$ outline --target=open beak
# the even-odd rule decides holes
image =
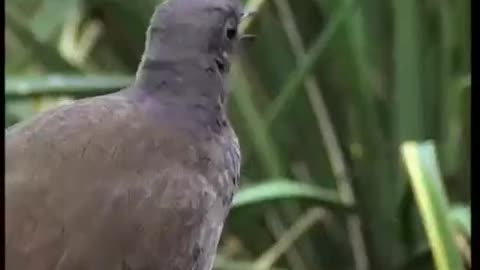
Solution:
[[[256,36],[251,34],[241,34],[240,36],[240,40],[243,41],[252,41],[256,39]],[[242,22],[251,17],[255,15],[256,15],[257,12],[255,11],[247,11],[249,12],[244,12],[241,17],[241,20]]]
[[[249,12],[244,12],[241,17],[241,21],[242,21],[250,17],[254,16],[257,12],[255,11],[247,11]]]
[[[240,36],[240,40],[243,41],[254,41],[256,39],[256,35],[250,34],[243,34]]]

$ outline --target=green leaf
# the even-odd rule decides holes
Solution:
[[[245,4],[245,10],[249,12],[256,12],[256,13],[260,12],[260,10],[264,5],[267,1],[263,0],[247,0]],[[252,20],[247,20],[247,21],[241,24],[241,32],[243,33],[251,24]],[[253,18],[257,17],[255,16],[251,17]]]
[[[78,69],[66,61],[59,53],[56,49],[45,44],[38,40],[35,35],[28,26],[21,13],[12,6],[7,4],[5,12],[6,20],[6,25],[17,37],[25,47],[29,49],[34,59],[42,64],[50,70],[55,72],[78,71]]]
[[[460,231],[464,234],[469,238],[471,238],[471,210],[470,206],[459,205],[455,205],[450,211],[450,217],[453,223],[459,231]]]
[[[287,80],[287,82],[281,90],[279,95],[272,103],[266,114],[266,119],[270,124],[280,114],[283,109],[286,109],[288,102],[295,94],[316,64],[318,59],[339,28],[339,27],[351,13],[356,6],[355,1],[349,0],[345,0],[341,7],[339,9],[333,16],[325,28],[325,30],[320,34],[306,54],[302,62],[296,71],[291,74]]]
[[[264,168],[268,173],[270,177],[278,176],[283,174],[279,152],[276,146],[273,142],[272,137],[268,129],[266,124],[261,117],[254,103],[254,96],[250,86],[242,70],[236,64],[232,68],[232,79],[238,89],[233,93],[234,101],[237,105],[244,119],[249,119],[246,122],[250,136],[255,147],[255,150],[259,157],[259,159]]]
[[[422,139],[425,135],[424,130],[425,125],[423,122],[424,118],[423,111],[427,103],[423,102],[422,97],[420,66],[421,56],[420,52],[421,44],[421,33],[422,21],[418,13],[420,3],[415,0],[405,0],[401,1],[393,1],[394,19],[394,52],[395,74],[394,85],[395,89],[394,96],[394,117],[393,121],[396,125],[397,141]]]
[[[35,35],[37,39],[43,42],[48,42],[52,37],[56,31],[58,31],[65,20],[69,11],[77,6],[80,0],[44,0],[40,9],[40,10],[36,12],[35,16],[30,24],[30,28]]]
[[[5,94],[7,98],[30,98],[36,96],[63,96],[67,95],[72,96],[91,96],[109,93],[124,87],[131,83],[133,80],[133,76],[117,75],[57,75],[51,74],[46,76],[16,77],[7,77],[6,80]]]
[[[441,178],[434,146],[432,142],[427,142],[422,144],[418,144],[414,142],[407,142],[401,145],[401,150],[410,178],[410,183],[413,189],[416,201],[418,205],[435,263],[438,270],[457,270],[464,269],[462,263],[460,255],[455,244],[453,225],[449,218],[449,209],[448,202]]]
[[[454,82],[453,91],[463,91],[467,90],[471,88],[471,74],[469,73],[459,78]]]
[[[325,206],[338,208],[346,210],[351,210],[352,206],[344,204],[336,192],[323,189],[313,185],[290,181],[285,179],[270,179],[270,181],[244,188],[237,193],[233,200],[233,204],[236,208],[244,206],[280,200],[309,200]]]

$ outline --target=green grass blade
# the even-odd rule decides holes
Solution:
[[[70,72],[79,70],[66,61],[55,48],[43,43],[38,40],[32,30],[28,28],[28,25],[22,16],[22,14],[11,5],[7,4],[5,12],[6,21],[6,25],[17,37],[23,44],[24,46],[30,50],[33,56],[32,58],[41,63],[51,71],[68,71]]]
[[[43,0],[41,7],[36,13],[34,17],[29,26],[39,41],[45,42],[49,41],[54,35],[56,31],[59,31],[66,18],[69,11],[77,6],[80,0]]]
[[[355,1],[350,0],[346,0],[335,14],[324,30],[314,42],[312,46],[308,51],[299,67],[293,74],[289,76],[285,85],[281,90],[279,95],[272,103],[269,109],[266,113],[266,118],[269,124],[278,116],[283,109],[285,109],[288,102],[295,94],[311,71],[314,67],[319,57],[322,53],[339,28],[339,27],[351,13],[354,9],[355,5]]]
[[[266,1],[264,0],[247,0],[245,6],[245,10],[248,12],[254,12],[259,13]],[[252,20],[250,19],[241,24],[240,29],[241,27],[240,32],[242,32],[242,33],[248,29],[252,22]],[[255,18],[255,16],[252,16],[252,18]]]
[[[325,206],[338,208],[346,210],[351,209],[351,205],[344,204],[336,192],[318,188],[317,186],[307,184],[299,182],[295,182],[284,179],[273,179],[266,182],[244,188],[237,193],[233,200],[233,204],[236,208],[244,206],[280,200],[309,200]]]
[[[416,201],[419,208],[429,242],[433,255],[437,270],[459,270],[464,269],[460,257],[459,253],[455,245],[452,224],[449,218],[449,209],[448,202],[440,175],[434,145],[430,142],[419,144],[412,142],[407,142],[401,145],[401,150],[408,173],[410,177],[410,183],[413,189]]]
[[[233,92],[233,100],[237,105],[242,116],[245,120],[249,134],[256,149],[255,153],[259,155],[259,160],[265,172],[270,176],[279,176],[284,175],[284,172],[281,163],[279,152],[273,140],[267,127],[254,104],[254,96],[251,88],[242,69],[235,64],[232,68],[232,73],[231,77],[236,88]]]
[[[426,104],[422,98],[420,66],[421,56],[421,34],[422,21],[420,19],[419,8],[420,4],[415,0],[404,0],[402,1],[393,1],[394,19],[394,49],[395,77],[394,81],[395,89],[394,100],[395,98],[394,118],[394,123],[396,123],[396,133],[398,141],[423,139],[425,135],[424,130],[425,124],[423,121],[424,117],[423,108]]]
[[[133,76],[115,75],[56,75],[47,75],[48,76],[15,77],[11,76],[6,78],[6,83],[5,92],[6,98],[10,99],[29,98],[37,96],[63,96],[67,95],[72,96],[92,96],[112,92],[124,87],[131,83],[133,80]]]
[[[471,238],[471,211],[470,206],[458,205],[451,208],[450,213],[450,217],[456,228],[464,234],[469,238]]]
[[[464,91],[470,89],[471,87],[471,75],[470,73],[463,76],[458,79],[457,80],[454,89],[459,89],[460,91]]]

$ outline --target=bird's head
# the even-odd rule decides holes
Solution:
[[[245,13],[239,0],[168,0],[158,6],[152,18],[147,32],[146,47],[144,58],[178,61],[196,59],[213,63],[220,73],[227,73],[230,64],[229,57],[233,52],[237,44],[243,37],[239,32],[239,25],[243,18],[248,17],[249,14]]]

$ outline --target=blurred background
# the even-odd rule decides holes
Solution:
[[[259,11],[256,16],[242,25],[242,29],[257,36],[257,40],[241,49],[231,73],[230,115],[241,142],[243,157],[241,188],[236,197],[218,251],[216,269],[261,270],[351,270],[430,269],[447,270],[470,269],[470,171],[470,128],[471,93],[470,84],[471,32],[469,0],[260,0],[246,2],[247,9]],[[128,85],[134,75],[144,47],[145,31],[157,0],[7,0],[5,33],[6,71],[6,127],[44,110],[82,98],[112,92]]]

